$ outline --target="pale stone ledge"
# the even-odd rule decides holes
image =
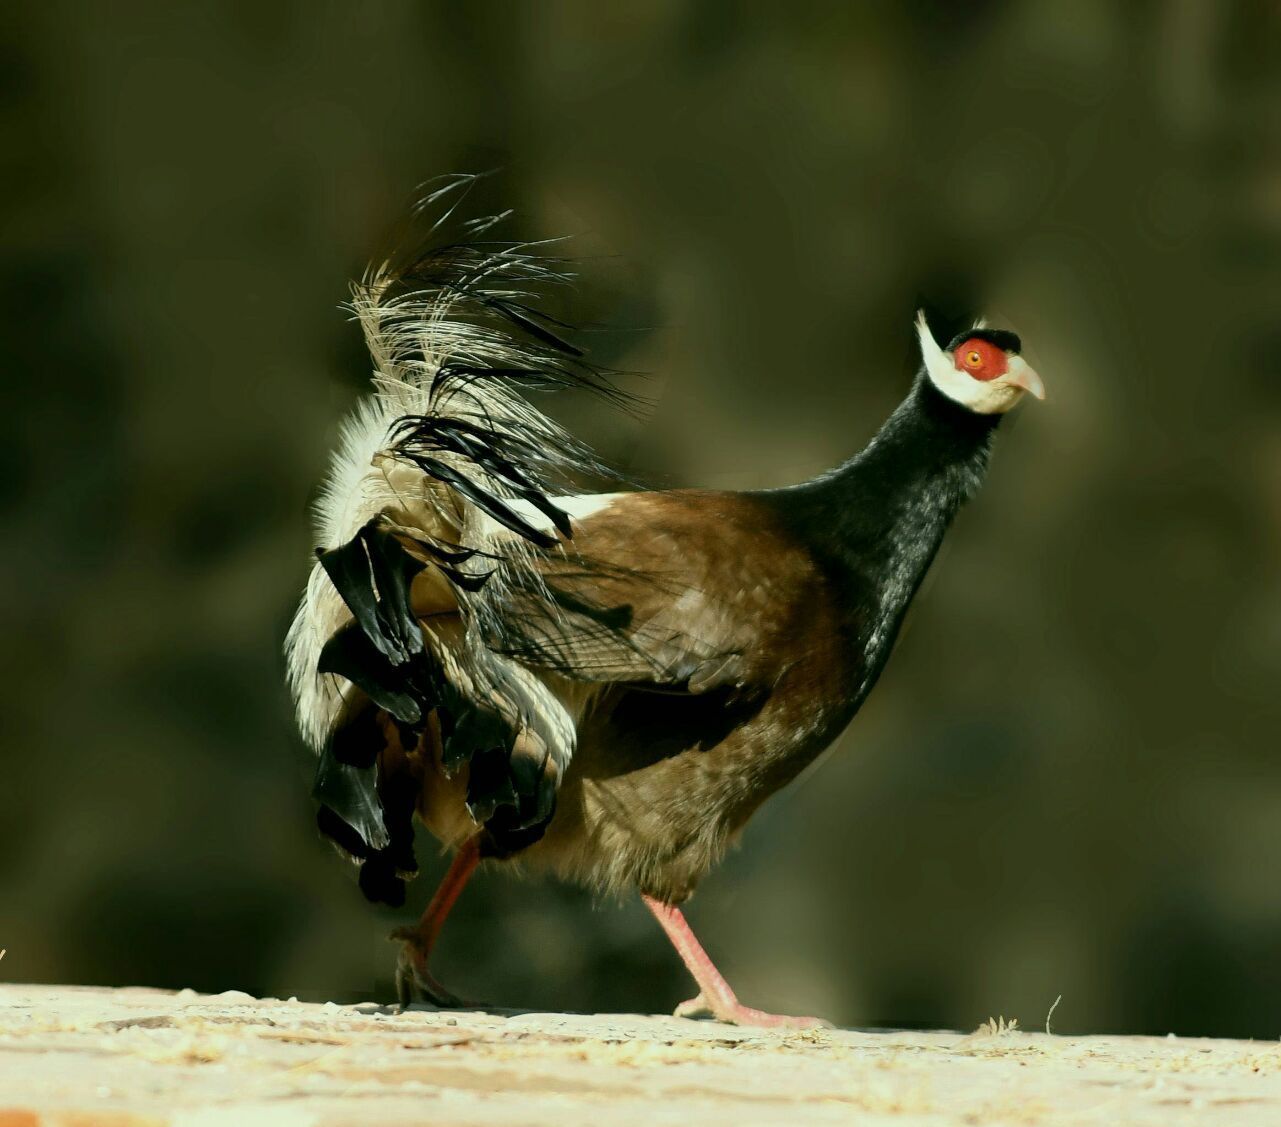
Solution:
[[[532,1013],[443,1013],[253,999],[247,995],[0,985],[0,1127],[226,1127],[433,1124],[625,1127],[629,1125],[986,1124],[1281,1125],[1281,1046],[1276,1043],[1129,1037],[1066,1037],[992,1029],[977,1034],[852,1032],[776,1033],[661,1017]]]

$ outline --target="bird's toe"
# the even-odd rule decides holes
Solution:
[[[483,1009],[485,1004],[463,999],[442,985],[427,968],[425,955],[415,935],[403,936],[404,944],[398,957],[395,975],[397,999],[402,1010],[409,1008],[415,1002],[425,1002],[442,1009]],[[392,938],[403,938],[393,933]]]
[[[788,1029],[814,1029],[833,1028],[833,1023],[817,1017],[774,1014],[743,1005],[737,1001],[716,1003],[702,994],[680,1004],[674,1012],[674,1016],[693,1019],[708,1018],[730,1025]]]
[[[700,994],[679,1004],[673,1012],[673,1016],[690,1019],[716,1017],[713,1009],[701,992]]]

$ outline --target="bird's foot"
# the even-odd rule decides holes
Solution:
[[[402,944],[395,975],[398,1002],[403,1011],[415,1001],[425,1001],[442,1009],[484,1009],[483,1003],[463,999],[447,989],[431,974],[428,965],[431,949],[424,941],[420,931],[414,927],[399,927],[390,934],[389,939]]]
[[[743,1005],[734,997],[709,999],[701,992],[698,996],[680,1004],[674,1012],[674,1016],[690,1018],[709,1017],[726,1024],[770,1028],[815,1029],[832,1027],[830,1022],[816,1017],[781,1015],[769,1013]]]

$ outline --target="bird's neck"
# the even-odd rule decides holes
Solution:
[[[993,435],[1002,415],[977,415],[946,397],[921,372],[907,395],[866,448],[842,465],[797,489],[813,537],[836,553],[853,552],[864,559],[868,548],[905,535],[935,532],[940,536],[961,506],[977,490],[985,474]]]
[[[862,651],[864,676],[857,698],[866,695],[884,663],[903,617],[959,507],[979,488],[986,469],[992,437],[1001,416],[976,415],[947,398],[921,373],[909,393],[868,446],[845,464],[809,483],[784,491],[790,521],[830,572],[841,595],[852,641]]]

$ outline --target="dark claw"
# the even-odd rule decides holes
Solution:
[[[412,994],[409,977],[406,973],[402,962],[398,962],[395,977],[396,992],[399,1009],[403,1014],[412,1004]]]
[[[440,1009],[473,1009],[484,1008],[483,1004],[464,1000],[442,986],[426,968],[426,959],[418,947],[419,937],[417,931],[411,927],[401,927],[392,932],[389,939],[403,943],[397,962],[395,980],[398,1003],[402,1011],[406,1010],[416,1001],[425,1001]]]

